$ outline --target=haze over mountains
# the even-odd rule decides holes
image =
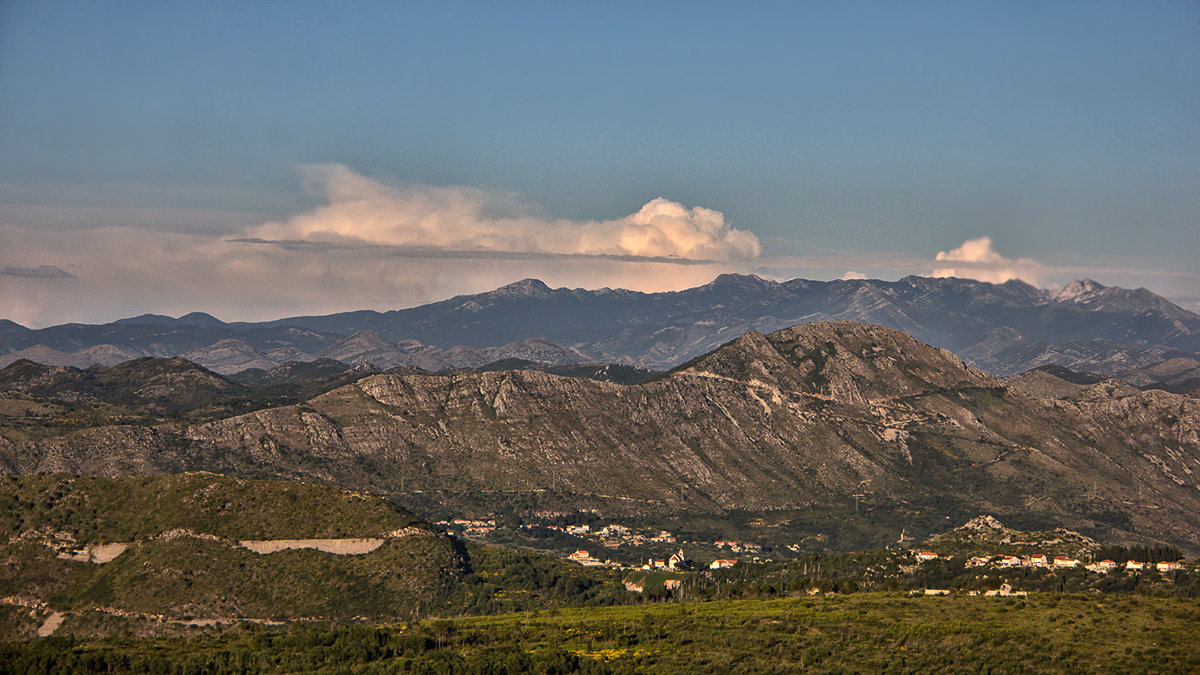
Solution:
[[[860,280],[774,282],[754,276],[723,275],[706,285],[678,292],[643,293],[617,289],[553,289],[531,278],[488,292],[390,312],[361,311],[251,323],[225,323],[200,312],[177,318],[146,315],[102,325],[67,324],[34,330],[6,321],[0,323],[0,366],[24,358],[40,363],[85,366],[95,363],[110,365],[141,356],[182,356],[226,375],[250,368],[268,370],[283,363],[324,358],[381,368],[413,366],[432,371],[479,366],[507,358],[547,364],[618,363],[659,370],[673,367],[751,331],[768,332],[802,323],[827,320],[855,320],[904,330],[923,342],[953,350],[970,364],[1001,376],[1051,364],[1125,379],[1141,386],[1156,383],[1185,390],[1200,383],[1200,317],[1146,290],[1128,290],[1081,279],[1053,292],[1018,281],[997,284],[954,278],[907,277],[895,282]]]

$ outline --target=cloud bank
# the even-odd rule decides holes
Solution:
[[[746,271],[742,264],[761,254],[756,235],[732,227],[720,212],[656,198],[628,216],[612,220],[582,222],[551,218],[513,196],[469,187],[391,186],[336,166],[308,167],[304,172],[306,188],[327,198],[328,203],[285,220],[254,225],[225,236],[117,226],[64,230],[21,226],[10,214],[0,221],[0,316],[34,327],[72,321],[99,322],[149,312],[177,315],[202,310],[227,320],[252,320],[357,309],[393,309],[491,289],[527,277],[538,277],[553,286],[620,287],[650,292],[680,289],[705,283],[721,273]]]
[[[995,251],[990,237],[986,236],[966,241],[960,246],[949,251],[939,251],[935,257],[935,266],[931,274],[935,277],[959,277],[994,283],[1001,283],[1014,279],[1019,279],[1038,286],[1044,274],[1043,266],[1030,258],[1009,259]]]
[[[581,222],[546,218],[536,207],[523,203],[514,196],[470,187],[391,186],[355,173],[342,165],[323,165],[304,168],[306,188],[322,195],[329,204],[286,220],[247,229],[247,236],[263,240],[325,242],[332,243],[350,241],[400,247],[416,247],[455,251],[488,251],[568,255],[673,258],[726,262],[757,257],[762,252],[756,235],[732,227],[721,212],[701,207],[689,208],[664,198],[653,199],[630,216],[608,221]]]
[[[467,187],[392,186],[334,164],[304,169],[305,187],[325,203],[286,219],[249,225],[204,226],[200,234],[169,225],[115,226],[127,212],[97,207],[72,207],[69,222],[46,225],[30,210],[0,209],[0,316],[33,327],[69,322],[103,322],[149,312],[176,315],[202,310],[226,320],[255,320],[360,309],[395,309],[491,289],[528,277],[538,277],[553,287],[620,288],[649,292],[676,290],[701,285],[726,272],[755,273],[775,278],[897,278],[909,274],[967,277],[996,283],[1016,278],[1041,286],[1087,277],[1126,287],[1150,286],[1188,307],[1196,306],[1199,274],[1113,267],[1044,265],[1029,258],[1011,259],[997,252],[990,237],[969,240],[951,250],[909,255],[897,252],[829,251],[786,256],[765,255],[756,235],[733,227],[720,212],[656,198],[628,215],[610,220],[578,221],[549,217],[539,208],[508,194]]]

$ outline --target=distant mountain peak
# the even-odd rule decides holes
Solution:
[[[754,274],[745,274],[726,273],[718,276],[711,282],[704,287],[713,289],[720,288],[737,288],[753,290],[758,290],[778,285],[776,281],[769,280]]]
[[[491,295],[505,297],[518,297],[541,298],[548,296],[553,290],[539,279],[533,278],[527,278],[501,287],[492,292]]]
[[[1026,281],[1016,278],[1005,281],[1001,286],[1012,288],[1017,288],[1027,291],[1039,293],[1044,293],[1044,290]]]
[[[206,326],[221,326],[225,323],[208,313],[198,311],[189,313],[180,317],[176,322],[181,325]]]
[[[919,342],[901,330],[853,321],[824,321],[797,325],[765,335],[755,332],[744,335],[672,372],[694,375],[715,376],[738,381],[758,380],[787,391],[801,392],[844,403],[864,404],[898,394],[905,395],[961,387],[987,387],[996,384],[988,374],[968,367],[953,353]]]
[[[145,313],[137,316],[119,319],[113,322],[114,325],[124,325],[128,324],[137,325],[168,325],[174,323],[176,320],[170,316],[150,313]]]
[[[177,319],[166,315],[154,314],[149,313],[127,318],[120,319],[114,322],[114,325],[166,325],[212,327],[225,325],[223,322],[209,314],[197,311],[186,314]]]
[[[1060,302],[1072,302],[1106,289],[1107,287],[1093,280],[1084,278],[1071,281],[1054,294],[1054,299]]]

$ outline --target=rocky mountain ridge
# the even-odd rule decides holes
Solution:
[[[531,278],[491,291],[402,310],[349,312],[324,316],[303,316],[258,323],[224,323],[198,312],[178,319],[149,315],[98,326],[68,324],[33,331],[9,322],[0,333],[0,366],[22,358],[52,364],[84,366],[94,362],[112,364],[131,357],[182,355],[225,374],[249,367],[267,369],[284,362],[328,357],[385,368],[408,364],[430,370],[475,366],[502,358],[519,358],[551,364],[587,361],[619,363],[658,370],[673,367],[748,332],[769,332],[800,323],[828,320],[851,320],[884,325],[910,333],[925,342],[950,349],[973,365],[1003,376],[1054,363],[1107,376],[1144,369],[1172,359],[1200,359],[1200,317],[1146,290],[1107,287],[1090,280],[1078,280],[1055,292],[1017,281],[995,284],[955,278],[906,277],[898,281],[858,280],[777,282],[750,275],[723,275],[707,285],[676,292],[642,293],[618,289],[553,289]]]
[[[631,386],[531,371],[459,372],[437,375],[372,374],[306,401],[205,422],[149,425],[101,425],[37,437],[9,432],[0,437],[0,464],[6,472],[161,473],[200,468],[250,476],[300,478],[392,495],[420,513],[443,509],[539,511],[590,509],[617,516],[669,512],[720,513],[732,510],[865,509],[872,519],[929,524],[931,518],[964,519],[982,511],[1048,529],[1065,523],[1092,536],[1171,543],[1187,550],[1200,550],[1200,400],[1103,381],[1054,395],[1008,383],[895,329],[852,322],[819,322],[767,334],[749,333],[654,380]]]

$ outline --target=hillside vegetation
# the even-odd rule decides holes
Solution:
[[[64,476],[7,477],[0,485],[0,525],[7,541],[0,550],[0,597],[5,608],[0,639],[29,637],[56,612],[63,620],[55,634],[101,635],[128,632],[137,635],[178,632],[193,626],[239,622],[362,620],[383,621],[429,616],[482,613],[593,602],[609,605],[628,596],[612,572],[590,572],[562,561],[517,552],[464,546],[381,498],[296,482],[254,481],[204,474],[111,478]],[[240,544],[246,540],[314,540],[370,539],[373,548],[361,554],[341,555],[305,548],[259,554]]]
[[[1200,668],[1200,645],[1196,632],[1200,614],[1194,602],[1138,597],[1038,596],[1024,600],[981,598],[908,597],[894,594],[862,594],[844,597],[745,600],[531,613],[383,626],[303,627],[284,631],[253,627],[190,638],[131,643],[118,640],[56,640],[37,643],[0,645],[0,658],[18,670],[101,671],[114,667],[126,672],[529,672],[533,673],[806,672],[1137,672],[1188,673]]]

